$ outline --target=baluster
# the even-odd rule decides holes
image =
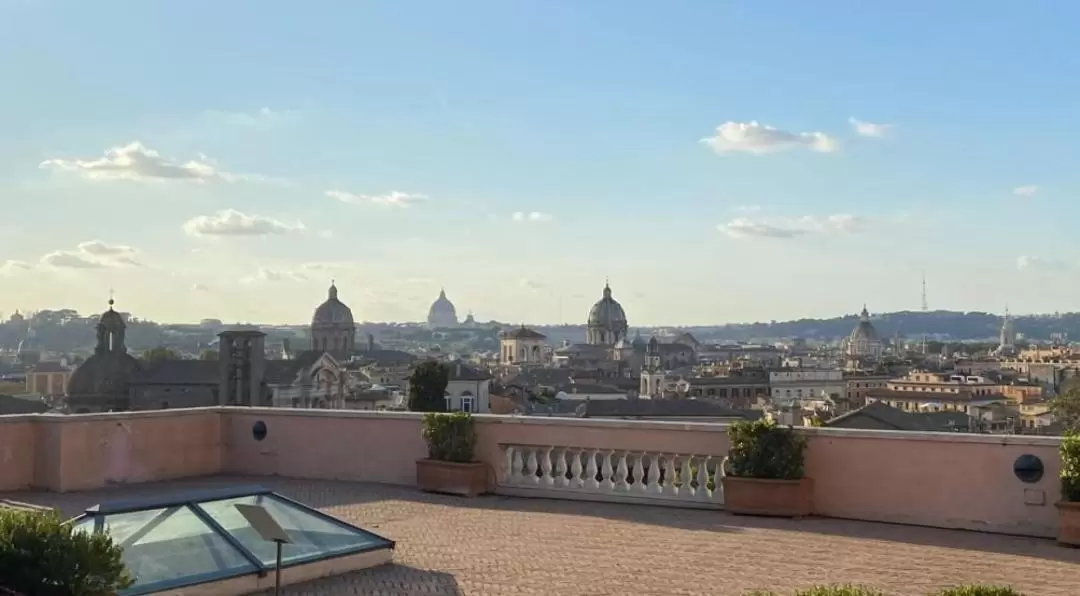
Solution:
[[[694,489],[692,485],[693,477],[692,478],[691,461],[694,455],[690,455],[683,458],[680,477],[682,486],[680,492],[680,496],[692,496],[694,493]]]
[[[678,488],[675,484],[676,477],[675,454],[672,454],[666,458],[666,464],[664,478],[663,491],[665,494],[676,495],[678,494]]]
[[[634,489],[637,492],[641,492],[643,493],[647,491],[647,480],[645,476],[644,464],[645,452],[642,452],[636,457],[633,469]]]
[[[630,486],[627,479],[629,474],[629,468],[627,462],[627,457],[632,457],[626,452],[620,452],[616,457],[618,463],[616,469],[615,486],[617,490],[624,491],[629,490]]]
[[[514,472],[513,465],[514,446],[503,446],[503,453],[504,457],[501,482],[504,484],[509,484],[513,483],[513,476]]]
[[[711,458],[715,461],[714,476],[714,483],[715,485],[712,498],[715,503],[723,503],[724,501],[722,479],[725,474],[724,465],[726,458]]]
[[[571,473],[572,477],[570,481],[570,486],[573,488],[581,488],[585,486],[586,480],[583,475],[585,472],[582,465],[582,458],[586,451],[583,450],[574,449],[572,454]]]
[[[663,454],[650,455],[650,463],[645,484],[646,490],[651,493],[663,493],[663,486],[659,481],[661,474],[660,466]]]
[[[552,468],[551,453],[554,448],[553,447],[549,447],[544,450],[541,459],[541,465],[542,475],[540,482],[549,486],[553,484],[554,479],[552,475]]]
[[[555,486],[560,487],[565,487],[569,485],[569,481],[567,477],[567,466],[566,457],[569,450],[566,448],[562,448],[557,451],[556,458],[554,482]]]
[[[586,472],[585,485],[595,490],[600,490],[600,483],[597,477],[599,472],[597,464],[598,450],[590,450],[588,453],[588,462]]]
[[[537,448],[533,447],[529,447],[528,455],[524,472],[525,474],[525,482],[529,484],[537,484],[539,480],[537,476],[538,465],[536,452]]]
[[[696,495],[699,500],[707,500],[711,497],[712,493],[708,488],[709,475],[708,464],[711,459],[707,456],[698,457],[698,471],[697,480],[698,486]]]
[[[511,481],[514,483],[520,483],[524,481],[524,477],[522,473],[523,468],[522,451],[520,447],[513,447],[511,470]]]
[[[611,461],[611,460],[614,455],[614,450],[609,450],[603,453],[602,474],[602,487],[607,490],[613,490],[615,486],[614,472]]]

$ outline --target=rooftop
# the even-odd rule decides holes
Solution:
[[[477,415],[477,459],[492,466],[496,495],[469,499],[424,494],[415,488],[415,460],[426,456],[418,414],[230,407],[81,415],[0,416],[0,453],[19,453],[19,457],[0,458],[0,500],[55,507],[72,516],[97,503],[155,497],[217,487],[258,484],[395,542],[393,564],[286,589],[286,594],[442,594],[446,595],[557,594],[741,594],[759,588],[782,590],[838,582],[875,586],[891,596],[923,596],[931,589],[966,582],[1007,583],[1032,596],[1074,596],[1080,551],[1056,546],[1059,438],[817,428],[798,429],[808,439],[806,473],[814,482],[814,518],[795,520],[737,517],[723,512],[723,491],[657,492],[561,484],[558,475],[568,461],[583,454],[615,458],[616,470],[639,457],[687,458],[714,467],[727,452],[726,425],[716,423]],[[1013,465],[1020,455],[1035,455],[1046,468],[1038,478],[1019,479]],[[528,473],[506,466],[511,460],[523,462]]]
[[[63,494],[34,492],[13,494],[19,501],[58,508],[72,517],[91,505],[123,495],[149,497],[180,491],[256,483],[396,542],[393,565],[283,589],[285,595],[401,594],[465,595],[536,594],[596,594],[597,585],[612,594],[741,594],[755,588],[785,589],[836,582],[841,569],[844,581],[874,586],[896,595],[922,596],[932,588],[963,582],[1001,582],[1038,596],[1074,596],[1080,551],[1062,549],[1046,540],[830,519],[792,521],[738,517],[719,512],[643,506],[489,496],[470,500],[426,494],[410,488],[366,483],[230,476]],[[634,573],[640,563],[650,571]]]

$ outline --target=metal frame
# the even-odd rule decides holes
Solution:
[[[397,548],[395,542],[348,523],[302,503],[279,494],[262,485],[243,485],[222,488],[187,491],[163,497],[121,500],[95,505],[67,522],[73,524],[88,518],[94,520],[94,533],[103,533],[105,516],[157,509],[165,509],[162,515],[156,516],[150,523],[184,509],[188,509],[213,532],[223,538],[253,569],[247,567],[225,571],[217,571],[160,582],[122,591],[123,596],[137,596],[170,589],[207,583],[255,573],[262,577],[275,569],[273,565],[264,563],[249,549],[202,507],[203,503],[254,496],[260,505],[267,498],[280,504],[295,508],[314,517],[373,540],[372,544],[330,552],[318,552],[282,563],[284,568],[377,550]],[[140,531],[143,535],[150,530]]]

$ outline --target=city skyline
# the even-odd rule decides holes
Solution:
[[[899,8],[840,4],[686,2],[660,9],[647,3],[470,3],[452,6],[425,2],[322,3],[323,11],[270,2],[123,7],[58,1],[0,2],[0,67],[17,93],[0,98],[0,192],[7,212],[0,226],[0,311],[71,307],[86,315],[104,310],[112,287],[120,309],[159,321],[220,320],[304,324],[334,278],[359,321],[420,321],[443,286],[462,317],[471,309],[479,320],[583,323],[607,277],[632,326],[714,324],[832,316],[919,309],[925,271],[930,309],[1039,313],[1077,310],[1079,250],[1068,225],[1080,179],[1071,161],[1080,132],[1080,109],[1071,100],[1080,85],[1066,76],[1080,60],[1065,52],[1080,7],[986,2],[974,21],[969,10],[922,1]]]

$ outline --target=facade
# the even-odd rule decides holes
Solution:
[[[848,406],[852,408],[859,408],[866,405],[866,398],[870,391],[885,388],[887,382],[892,378],[888,375],[865,374],[856,372],[857,373],[845,373],[843,376],[846,386],[844,396],[847,400]]]
[[[646,352],[645,363],[640,375],[640,386],[639,393],[641,397],[656,398],[663,397],[665,386],[665,371],[662,365],[658,340],[654,337],[649,340]]]
[[[73,373],[67,366],[65,362],[49,361],[43,361],[36,364],[26,375],[26,392],[31,393],[36,393],[46,397],[58,397],[66,394],[68,381]]]
[[[355,350],[355,324],[353,314],[350,308],[339,299],[336,285],[332,282],[328,292],[328,299],[317,308],[313,315],[310,333],[311,337],[311,349],[341,355],[346,354]]]
[[[1013,357],[1017,355],[1018,351],[1016,347],[1017,334],[1015,328],[1014,322],[1006,308],[999,334],[999,345],[994,352],[998,357]]]
[[[613,346],[626,337],[628,330],[627,318],[622,306],[613,298],[610,286],[605,284],[602,297],[590,310],[587,322],[586,343],[593,345]]]
[[[446,393],[446,409],[451,412],[458,411],[474,413],[489,413],[491,408],[490,391],[491,375],[482,370],[460,362],[452,362],[445,364],[449,369],[449,378]]]
[[[519,328],[505,331],[500,334],[500,364],[505,366],[518,365],[544,364],[546,360],[546,349],[545,344],[546,336],[523,325]]]
[[[796,400],[815,400],[820,399],[824,396],[833,399],[846,395],[846,385],[840,370],[789,369],[788,370],[770,371],[769,376],[769,386],[774,403],[789,403]]]
[[[458,325],[458,320],[455,306],[446,296],[445,290],[441,289],[438,297],[431,306],[427,318],[427,324],[429,328],[433,329],[455,327]]]

